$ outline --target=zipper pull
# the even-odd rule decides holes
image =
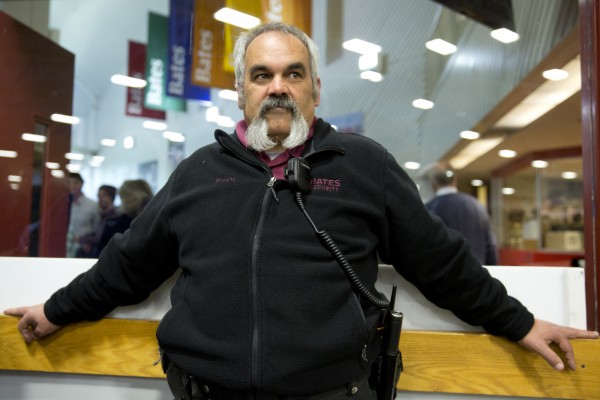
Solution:
[[[271,177],[267,185],[270,189],[273,196],[276,202],[279,203],[279,200],[276,194],[274,187],[275,181],[276,183],[276,179],[275,177]]]

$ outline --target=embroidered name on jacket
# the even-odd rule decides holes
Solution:
[[[215,179],[215,183],[218,184],[227,183],[231,183],[236,181],[236,178],[234,177],[218,177]]]
[[[341,181],[338,179],[316,178],[311,178],[311,190],[317,190],[333,192],[339,192],[341,189]]]

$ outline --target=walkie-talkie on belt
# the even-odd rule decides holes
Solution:
[[[398,348],[403,319],[403,314],[394,310],[396,291],[396,286],[394,284],[389,307],[384,322],[384,330],[382,340],[381,360],[379,374],[379,381],[376,388],[378,400],[393,400],[396,395],[396,386],[403,368],[402,357],[401,353]]]

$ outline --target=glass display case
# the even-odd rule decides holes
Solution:
[[[492,183],[492,216],[500,250],[500,263],[504,265],[564,265],[579,266],[584,256],[582,159],[579,155],[571,157],[536,159],[511,173],[493,178]]]

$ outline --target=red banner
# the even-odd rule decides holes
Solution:
[[[134,88],[128,87],[127,92],[126,115],[133,116],[164,120],[166,119],[166,115],[165,111],[149,109],[144,106],[144,88]],[[138,42],[129,41],[128,60],[128,76],[140,79],[146,79],[145,73],[146,65],[146,45]]]

